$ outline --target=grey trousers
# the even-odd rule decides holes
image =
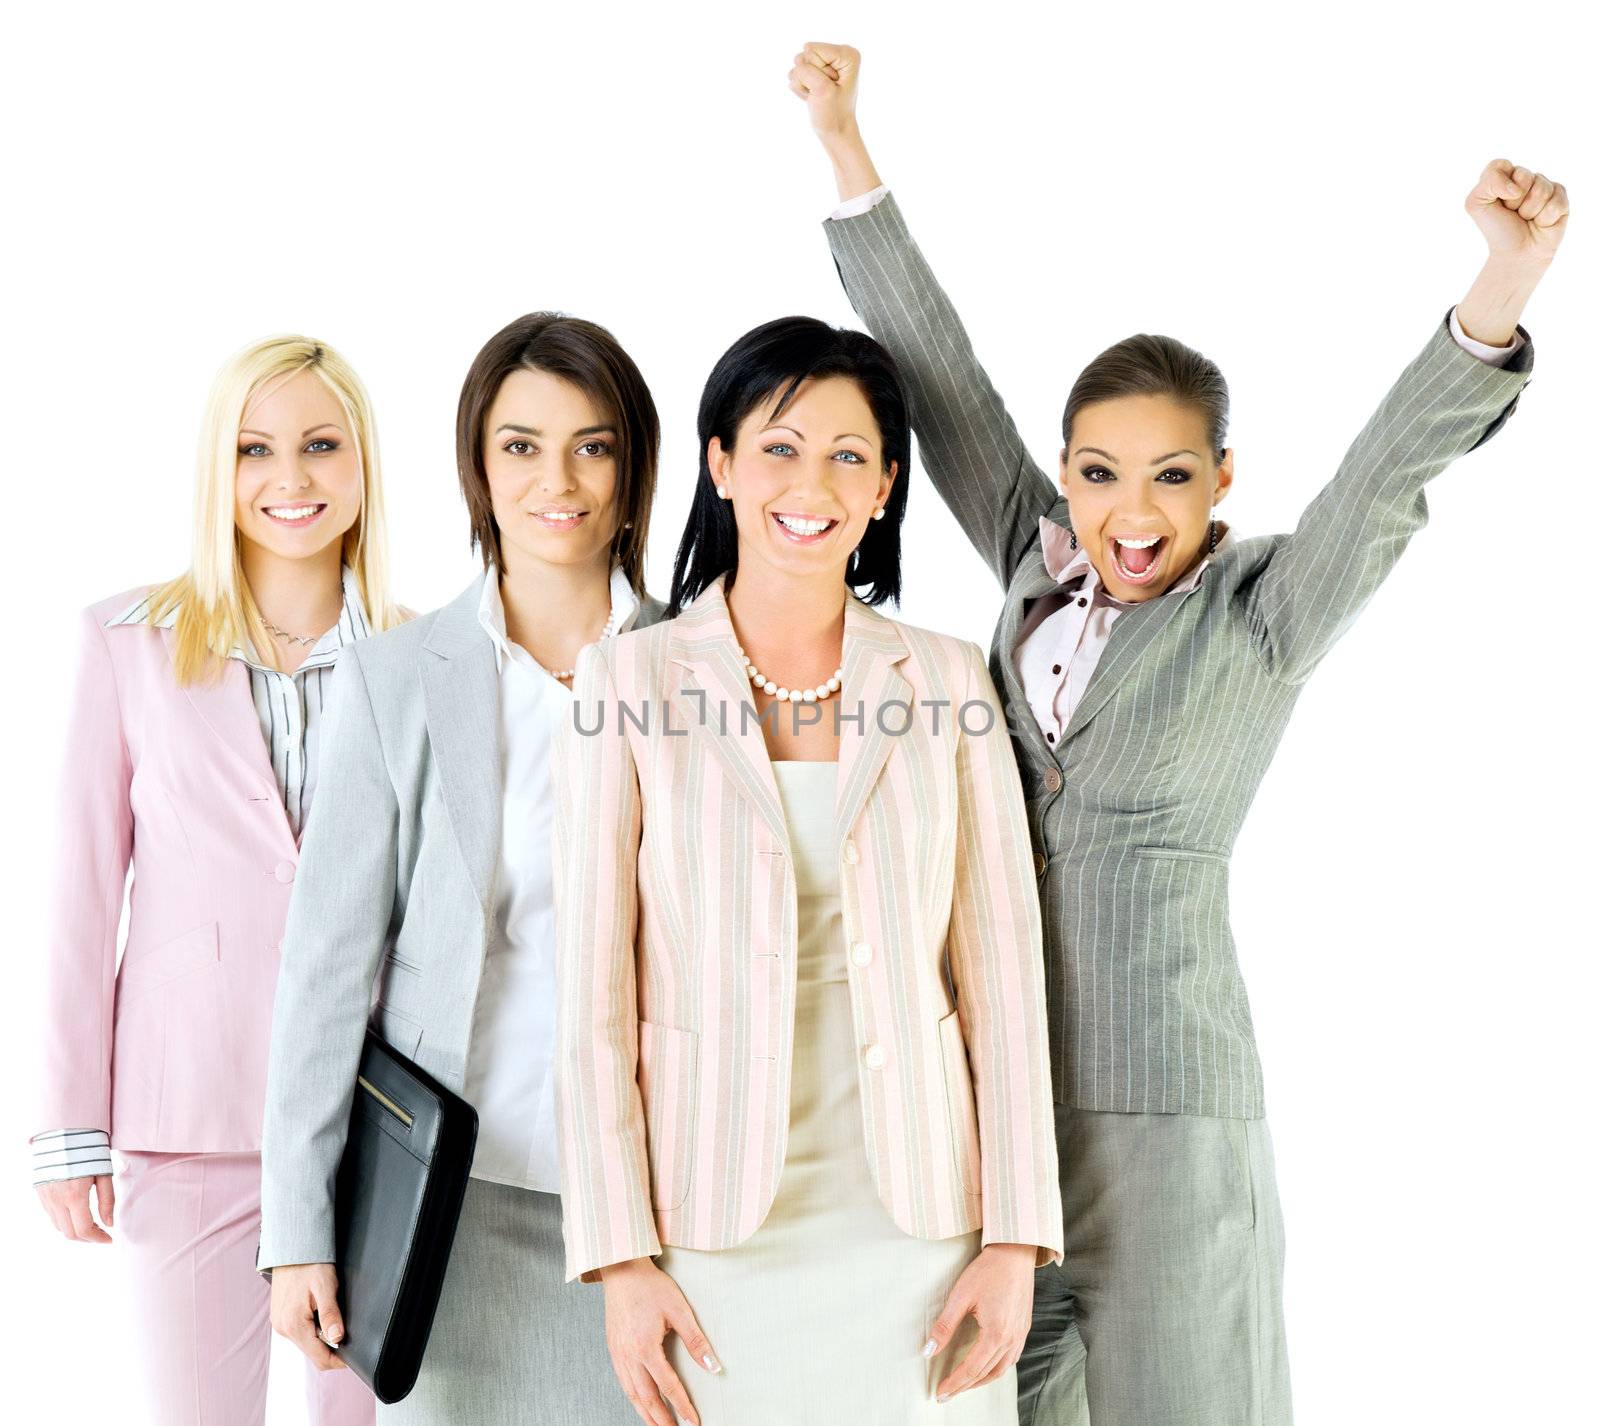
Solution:
[[[1037,1272],[1033,1324],[1018,1369],[1020,1426],[1290,1426],[1291,1406],[1282,1306],[1284,1236],[1266,1120],[1089,1111],[1056,1106],[1065,1234],[1064,1262]]]
[[[638,1418],[617,1383],[606,1347],[602,1288],[597,1284],[565,1283],[559,1196],[471,1179],[441,1297],[417,1385],[401,1403],[377,1407],[380,1426],[635,1426]]]

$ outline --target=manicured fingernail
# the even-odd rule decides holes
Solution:
[[[951,1399],[949,1394],[941,1394],[936,1397],[937,1404],[945,1404]]]
[[[920,1350],[920,1355],[925,1359],[931,1358],[935,1353],[937,1349],[936,1341],[930,1337],[923,1345]]]
[[[716,1373],[720,1373],[721,1367],[714,1355],[707,1353],[702,1359],[703,1364],[707,1370]]]

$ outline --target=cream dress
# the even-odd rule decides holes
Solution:
[[[668,1340],[669,1355],[706,1426],[911,1426],[918,1422],[966,1426],[1016,1426],[1016,1371],[941,1406],[935,1403],[934,1386],[964,1354],[977,1331],[970,1317],[946,1351],[929,1362],[918,1354],[954,1282],[981,1247],[978,1231],[938,1240],[915,1238],[894,1225],[872,1182],[866,1158],[833,824],[837,762],[775,761],[772,765],[788,822],[798,893],[797,995],[788,1146],[776,1199],[760,1228],[741,1244],[714,1252],[665,1246],[657,1262],[680,1286],[723,1366],[715,1377],[690,1360],[675,1333]]]

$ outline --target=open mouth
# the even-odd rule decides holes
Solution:
[[[576,528],[587,516],[589,512],[582,510],[553,509],[531,512],[531,517],[546,528],[557,530],[570,530]]]
[[[284,526],[295,527],[302,527],[314,522],[327,508],[327,503],[306,502],[262,507],[264,514],[274,522]]]
[[[772,518],[788,540],[798,544],[814,544],[823,539],[839,522],[832,519],[786,513],[774,513]]]
[[[1131,585],[1147,585],[1156,578],[1164,562],[1169,543],[1168,538],[1163,536],[1141,537],[1113,537],[1109,540],[1113,563],[1119,577]]]

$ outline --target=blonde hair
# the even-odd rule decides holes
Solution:
[[[390,596],[384,508],[374,420],[368,395],[351,365],[329,345],[300,335],[283,335],[252,343],[228,359],[214,380],[205,408],[196,471],[191,569],[151,591],[147,619],[154,625],[176,605],[174,660],[177,682],[187,684],[220,676],[226,659],[236,644],[256,649],[263,662],[276,666],[276,651],[270,645],[258,648],[250,632],[258,613],[242,568],[235,509],[239,430],[250,404],[271,383],[281,383],[310,370],[339,401],[360,462],[362,495],[358,520],[343,536],[342,558],[356,576],[370,626],[376,632],[403,622]]]

